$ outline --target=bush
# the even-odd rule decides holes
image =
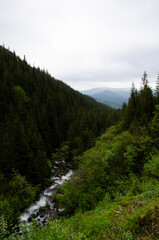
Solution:
[[[0,239],[4,239],[5,235],[6,237],[7,231],[7,226],[8,228],[7,223],[5,220],[3,215],[1,215],[0,218]]]
[[[18,172],[14,171],[13,172],[13,177],[10,183],[10,190],[11,188],[10,194],[15,194],[16,192],[16,198],[17,196],[20,202],[19,205],[20,203],[21,208],[24,208],[35,199],[36,194],[37,190],[38,189],[32,186],[32,185],[28,183],[25,177],[20,175]]]
[[[10,225],[13,221],[15,216],[14,215],[14,211],[13,207],[9,201],[9,200],[4,198],[2,194],[0,197],[0,214],[2,218],[7,224],[8,225]]]
[[[144,165],[143,175],[149,177],[153,177],[154,179],[154,177],[158,179],[159,179],[159,155],[154,155],[156,156],[153,156],[151,160],[147,161],[149,162]]]
[[[21,211],[25,208],[31,203],[35,200],[36,192],[37,192],[37,188],[28,183],[25,177],[20,175],[19,173],[13,170],[13,174],[12,178],[9,183],[10,188],[9,188],[6,196],[0,195],[0,216],[3,216],[4,220],[7,224],[9,228],[10,229],[11,229],[13,224],[17,221]]]
[[[98,139],[95,147],[85,152],[79,159],[79,169],[75,172],[70,181],[65,184],[63,188],[63,194],[57,196],[57,201],[61,206],[65,208],[65,212],[72,213],[78,210],[84,211],[89,210],[96,206],[98,202],[102,200],[104,196],[106,191],[113,189],[113,185],[117,184],[116,180],[120,178],[121,175],[126,175],[131,171],[126,171],[126,169],[131,169],[132,163],[125,158],[124,154],[127,150],[127,147],[132,144],[134,140],[132,135],[128,132],[124,132],[114,137],[110,143],[109,141],[112,136],[112,129],[109,129],[102,137]]]

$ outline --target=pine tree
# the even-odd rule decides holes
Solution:
[[[141,107],[141,113],[140,111],[141,119],[141,123],[144,124],[148,125],[148,124],[152,117],[153,116],[154,106],[153,94],[151,89],[148,85],[147,73],[145,71],[142,78],[142,80],[140,94],[141,103],[140,101]]]
[[[158,75],[156,83],[155,95],[156,99],[156,104],[159,104],[159,72]]]
[[[148,80],[147,76],[148,76],[146,72],[145,70],[142,78],[141,86],[141,90],[146,89],[144,88],[148,87],[148,82],[149,84]]]

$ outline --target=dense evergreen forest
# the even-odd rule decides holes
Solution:
[[[4,47],[0,45],[0,215],[3,216],[8,225],[14,222],[22,209],[35,199],[36,194],[40,189],[46,185],[50,176],[52,167],[59,154],[63,154],[66,161],[74,166],[73,158],[94,145],[95,138],[105,131],[106,128],[113,124],[118,120],[120,112],[97,102],[91,98],[83,95],[69,87],[61,81],[55,79],[46,71],[31,66],[27,63],[25,57],[22,61],[16,54],[11,52]]]
[[[145,71],[141,81],[141,87],[138,91],[132,83],[131,93],[128,105],[124,104],[119,122],[115,125],[107,129],[106,132],[96,139],[96,143],[94,147],[75,157],[74,161],[78,162],[78,168],[74,173],[71,179],[64,184],[59,193],[54,195],[59,206],[65,208],[65,215],[55,220],[50,220],[47,225],[41,228],[37,228],[36,224],[32,223],[30,230],[24,232],[22,237],[16,235],[17,239],[65,239],[80,240],[84,239],[129,240],[150,240],[159,239],[159,155],[158,151],[159,145],[159,75],[158,77],[155,92],[150,88],[146,72]],[[10,239],[13,239],[11,235]]]

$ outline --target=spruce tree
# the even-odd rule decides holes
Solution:
[[[155,94],[156,100],[156,104],[159,104],[159,72],[158,74],[156,84]]]

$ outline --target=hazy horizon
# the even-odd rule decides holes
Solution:
[[[159,7],[159,0],[142,0],[138,1],[124,0],[79,0],[61,0],[57,1],[53,0],[36,0],[32,1],[16,0],[0,0],[0,25],[1,29],[0,44],[9,48],[22,58],[25,55],[28,62],[31,66],[39,67],[48,71],[55,78],[61,80],[76,90],[81,90],[99,87],[130,87],[133,81],[138,89],[139,88],[143,72],[146,70],[150,84],[154,89],[159,69],[159,31],[158,27],[159,17],[158,11]]]

